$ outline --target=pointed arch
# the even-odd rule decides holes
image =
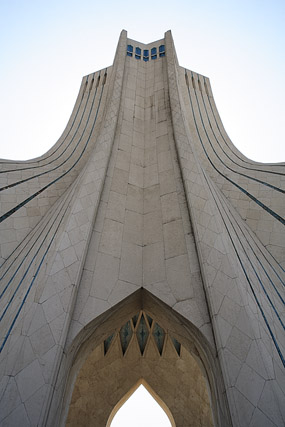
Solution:
[[[111,427],[111,424],[119,410],[120,410],[127,401],[136,391],[140,386],[142,384],[145,388],[165,413],[167,416],[171,424],[171,427],[176,427],[176,425],[172,414],[170,410],[166,404],[164,402],[146,381],[142,378],[137,382],[133,386],[114,407],[109,417],[107,422],[106,427]]]
[[[142,378],[146,380],[169,408],[178,427],[180,423],[175,420],[184,415],[183,411],[196,406],[190,395],[196,384],[200,385],[195,393],[202,398],[201,402],[200,414],[213,420],[200,425],[218,425],[222,427],[228,427],[232,425],[221,372],[217,355],[213,348],[202,333],[191,323],[145,289],[141,288],[96,318],[81,330],[66,350],[66,371],[60,373],[59,379],[66,378],[64,385],[65,391],[58,413],[60,420],[60,425],[77,425],[70,423],[76,405],[75,401],[78,396],[77,379],[81,375],[83,382],[89,378],[90,373],[96,371],[95,375],[100,378],[100,382],[95,386],[97,400],[105,397],[101,402],[106,403],[106,396],[110,399],[103,411],[100,402],[89,402],[87,406],[93,410],[92,416],[96,416],[96,406],[104,413],[97,425],[105,425],[111,413],[116,405],[137,382]],[[169,349],[161,355],[154,345],[154,339],[150,340],[148,348],[149,356],[145,352],[141,354],[137,340],[132,339],[133,349],[128,349],[124,357],[119,340],[119,333],[113,340],[108,351],[104,356],[104,341],[116,330],[118,331],[141,310],[148,315],[164,329],[169,333]],[[176,400],[184,399],[183,394],[188,393],[189,402],[184,401],[184,409],[176,405],[172,393],[180,394]],[[151,367],[151,360],[156,362],[163,358],[163,363],[157,371],[156,382],[153,377],[154,372]],[[196,380],[190,384],[185,384],[182,393],[181,385],[188,374],[190,380],[193,373]],[[177,353],[172,337],[181,343],[181,356]],[[86,395],[93,399],[95,392],[88,391]],[[182,363],[184,367],[181,371],[174,369]],[[176,378],[176,383],[170,382],[175,379],[178,371],[180,376]],[[168,355],[169,361],[164,360],[164,354]],[[173,380],[166,382],[168,374]],[[180,360],[173,361],[173,355]],[[88,367],[91,362],[92,368],[90,372]],[[149,376],[145,375],[148,371]]]

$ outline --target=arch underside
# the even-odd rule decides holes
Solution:
[[[216,383],[215,378],[221,378],[217,361],[205,339],[195,326],[184,319],[147,291],[141,289],[89,324],[85,330],[80,333],[71,347],[75,351],[69,354],[71,367],[64,402],[61,423],[70,426],[106,425],[111,414],[115,414],[123,398],[129,396],[138,383],[145,381],[163,403],[165,408],[173,417],[176,426],[205,426],[222,425],[218,420],[224,418],[223,411],[227,412],[223,398],[217,400],[217,395],[222,396],[221,384]],[[140,346],[140,342],[137,333],[139,324],[136,325],[126,349],[123,348],[120,333],[127,322],[132,322],[139,311],[138,324],[143,316],[150,325],[149,335],[143,350]],[[165,333],[161,354],[154,335],[154,327],[157,323]],[[105,343],[111,334],[113,338],[107,350]],[[174,344],[174,339],[181,344],[178,352]]]

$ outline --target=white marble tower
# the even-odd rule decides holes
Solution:
[[[284,202],[285,164],[263,164],[251,161],[238,151],[227,136],[216,108],[208,78],[179,66],[170,30],[162,39],[146,45],[127,38],[127,32],[122,30],[113,65],[84,77],[71,117],[61,137],[47,153],[29,161],[0,161],[0,257],[0,426],[108,426],[117,409],[135,386],[143,380],[169,415],[173,426],[280,427],[285,425],[285,395],[284,272],[285,263]]]

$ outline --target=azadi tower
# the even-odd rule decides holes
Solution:
[[[60,139],[45,155],[29,161],[1,161],[1,221],[0,374],[0,426],[109,426],[118,409],[142,382],[166,412],[173,426],[180,427],[282,427],[285,423],[284,244],[284,186],[285,164],[262,164],[249,160],[235,148],[225,131],[215,105],[209,79],[179,66],[170,30],[159,40],[146,45],[128,38],[122,30],[113,65],[84,77],[71,117]]]

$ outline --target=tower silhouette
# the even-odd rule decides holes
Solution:
[[[238,151],[227,136],[216,108],[209,78],[179,66],[170,30],[161,40],[146,44],[129,39],[124,29],[120,36],[113,65],[84,77],[71,117],[61,137],[47,153],[29,161],[1,161],[1,223],[0,370],[1,374],[0,423],[4,426],[110,425],[115,412],[139,383],[144,383],[168,413],[174,426],[268,427],[285,425],[284,294],[284,164],[261,164],[248,159]]]

